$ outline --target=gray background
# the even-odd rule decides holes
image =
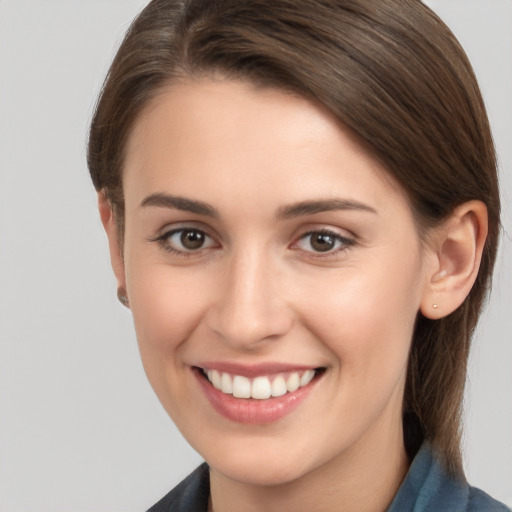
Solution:
[[[84,158],[87,126],[95,98],[114,51],[134,14],[146,3],[142,0],[0,0],[0,510],[14,512],[143,511],[197,465],[199,457],[186,445],[154,397],[141,368],[129,312],[118,304],[108,259],[106,242],[96,211],[95,196],[87,174]],[[480,327],[472,355],[466,409],[465,449],[467,474],[470,481],[512,506],[512,127],[512,0],[429,0],[429,4],[444,18],[460,39],[473,62],[485,96],[500,157],[504,207],[504,231],[493,296]]]

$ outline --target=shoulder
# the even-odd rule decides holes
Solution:
[[[469,490],[467,512],[511,512],[511,509],[510,509],[502,503],[497,501],[487,494],[481,490],[470,486]]]
[[[164,497],[149,509],[147,512],[188,512],[192,511],[199,512],[206,512],[208,508],[209,492],[209,469],[206,463],[204,463],[182,481]]]
[[[508,507],[492,498],[482,491],[469,485],[464,478],[457,478],[447,474],[426,442],[416,456],[405,479],[387,512],[404,512],[408,511],[421,512],[512,512]]]

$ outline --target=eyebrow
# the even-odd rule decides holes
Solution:
[[[148,196],[141,201],[141,207],[154,207],[171,208],[189,212],[210,217],[216,218],[220,217],[218,211],[212,206],[206,202],[188,199],[183,197],[170,195],[162,193],[156,193]]]
[[[330,211],[349,210],[364,211],[377,214],[375,209],[358,201],[341,199],[327,199],[323,200],[309,200],[285,206],[279,209],[277,216],[277,220],[283,220]],[[141,201],[141,207],[156,207],[176,209],[214,218],[219,218],[219,212],[212,206],[205,202],[167,194],[163,193],[156,193],[148,196]]]
[[[376,214],[378,213],[374,208],[354,200],[336,199],[328,199],[324,200],[317,200],[305,201],[283,207],[279,211],[277,216],[280,220],[293,218],[305,215],[310,215],[329,211],[350,210],[364,211]]]

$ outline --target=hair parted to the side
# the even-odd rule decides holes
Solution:
[[[174,80],[213,74],[292,91],[321,103],[350,129],[402,187],[412,206],[420,232],[438,224],[463,202],[474,199],[482,200],[488,208],[489,232],[477,280],[465,302],[452,314],[435,322],[418,314],[410,357],[403,409],[405,445],[411,457],[425,438],[429,440],[449,472],[463,476],[460,446],[462,400],[470,342],[490,282],[499,235],[499,199],[494,146],[482,98],[471,65],[451,31],[419,0],[153,0],[133,22],[114,60],[100,96],[90,130],[88,163],[95,189],[104,191],[112,204],[122,234],[124,218],[122,170],[127,139],[139,114],[153,97]]]

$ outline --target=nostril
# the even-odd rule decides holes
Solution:
[[[275,341],[290,331],[292,323],[291,318],[287,313],[271,306],[264,309],[260,306],[253,308],[239,304],[229,308],[225,305],[210,314],[208,320],[209,328],[227,343],[232,346],[244,350],[251,350],[269,342]]]

